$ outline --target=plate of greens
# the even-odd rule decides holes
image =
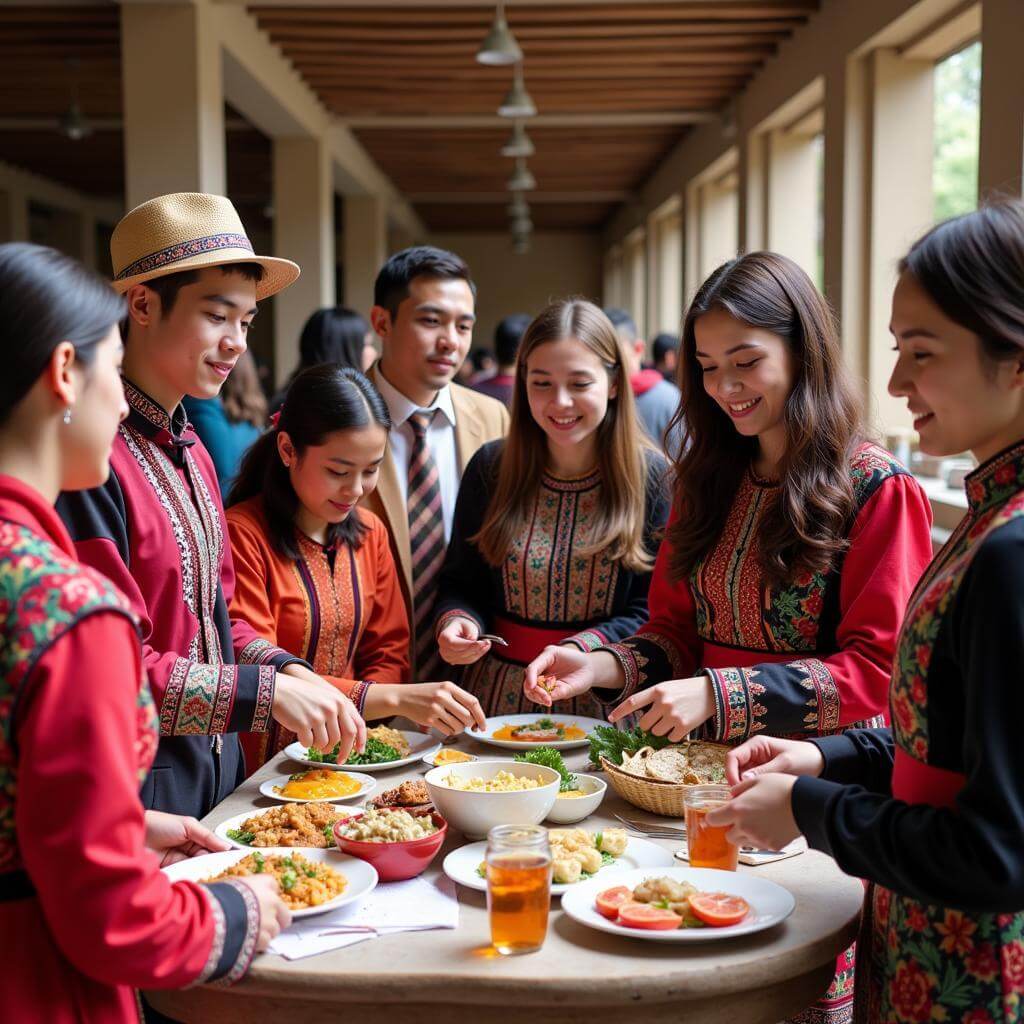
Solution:
[[[434,737],[418,732],[391,729],[385,725],[368,729],[366,746],[362,754],[353,754],[344,764],[336,763],[337,747],[332,751],[322,753],[314,748],[308,748],[298,742],[294,742],[285,748],[285,754],[291,759],[311,767],[328,768],[357,768],[361,772],[377,772],[403,767],[437,751],[441,745]]]

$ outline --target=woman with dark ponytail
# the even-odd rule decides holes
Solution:
[[[136,988],[176,988],[218,979],[237,980],[290,917],[272,877],[199,885],[169,882],[159,864],[227,846],[193,819],[143,810],[138,792],[157,747],[155,707],[143,672],[139,622],[125,597],[102,575],[77,563],[71,539],[52,506],[60,491],[99,487],[108,477],[111,445],[127,410],[119,374],[123,349],[117,325],[125,310],[123,300],[102,280],[52,249],[17,242],[0,246],[0,505],[0,962],[4,963],[0,1021],[84,1021],[119,1024],[138,1020]]]
[[[384,522],[357,503],[375,488],[390,429],[387,406],[368,379],[354,369],[326,363],[300,372],[292,382],[274,426],[249,450],[228,500],[228,519],[236,581],[231,610],[267,640],[308,661],[316,673],[349,695],[367,721],[399,714],[452,735],[474,724],[483,727],[485,719],[477,700],[450,682],[409,683],[409,625]],[[250,773],[296,739],[275,723],[270,732],[242,737]]]

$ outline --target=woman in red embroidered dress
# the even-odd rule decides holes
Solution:
[[[857,1015],[864,1024],[934,1021],[968,1024],[1008,1024],[1024,1020],[1024,747],[1020,740],[1021,676],[1024,651],[1024,203],[1002,202],[940,225],[913,246],[904,262],[893,300],[891,327],[899,353],[888,389],[906,399],[924,452],[940,456],[971,450],[981,465],[965,480],[969,511],[914,591],[901,632],[891,683],[892,730],[860,730],[802,745],[758,738],[732,752],[729,767],[736,794],[719,823],[732,825],[736,840],[784,844],[801,830],[813,847],[832,854],[845,872],[872,881],[858,946]]]
[[[327,364],[302,371],[291,383],[273,430],[257,441],[245,459],[229,501],[228,522],[235,573],[231,613],[246,622],[265,640],[306,660],[315,672],[349,696],[367,721],[398,714],[451,736],[474,724],[482,728],[485,717],[476,699],[451,682],[409,683],[409,625],[385,524],[356,503],[376,486],[380,462],[385,456],[390,421],[386,404],[366,377],[354,369]],[[274,722],[266,733],[242,735],[248,769],[253,772],[296,738]]]
[[[125,598],[101,575],[77,563],[72,542],[52,506],[60,490],[95,487],[107,477],[111,444],[126,408],[118,372],[122,348],[117,328],[124,304],[105,283],[55,251],[27,244],[0,245],[0,336],[5,368],[0,384],[0,738],[0,955],[5,979],[0,987],[0,1021],[45,1021],[49,1024],[120,1024],[140,1018],[134,988],[170,988],[216,980],[230,983],[243,976],[255,952],[264,948],[289,918],[272,878],[200,886],[171,882],[159,871],[161,863],[222,847],[220,841],[192,819],[143,810],[138,794],[157,745],[156,715],[142,667],[139,625]]]
[[[920,485],[889,454],[866,439],[859,402],[843,368],[836,330],[824,300],[798,265],[773,253],[752,253],[723,265],[704,283],[689,309],[682,337],[680,418],[685,422],[686,446],[676,463],[673,511],[651,582],[649,621],[631,637],[588,654],[550,647],[527,669],[525,691],[540,703],[591,690],[611,706],[610,722],[639,712],[639,726],[677,742],[695,729],[720,742],[738,742],[758,732],[804,737],[829,734],[858,724],[881,721],[897,631],[907,599],[930,556],[930,507]],[[848,1020],[852,1002],[852,953],[840,959],[840,974],[822,1006],[806,1013],[804,1020]],[[535,681],[540,672],[561,680],[549,696]]]

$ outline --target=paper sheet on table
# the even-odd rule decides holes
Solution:
[[[406,881],[381,884],[362,901],[325,914],[298,921],[272,941],[271,950],[291,960],[347,946],[379,935],[412,930],[452,929],[457,927],[459,914],[455,883],[443,875],[430,881],[421,877]]]

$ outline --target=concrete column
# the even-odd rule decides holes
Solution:
[[[213,13],[205,0],[194,3],[142,4],[124,3],[121,7],[121,50],[127,209],[155,196],[178,191],[200,191],[223,195],[226,191],[223,88],[221,49]]]
[[[871,129],[869,139],[872,166],[869,203],[867,347],[867,367],[869,410],[884,431],[911,426],[905,402],[888,396],[887,385],[893,362],[889,325],[896,264],[915,239],[932,225],[933,213],[933,176],[934,63],[929,60],[912,60],[901,57],[892,49],[875,50],[871,63]]]
[[[29,241],[29,236],[28,198],[25,192],[11,185],[0,196],[0,241]]]
[[[378,271],[387,258],[387,219],[385,202],[374,196],[346,196],[344,202],[344,257],[343,261],[345,305],[368,317],[373,304],[373,288]]]
[[[720,265],[736,256],[738,249],[739,202],[738,188],[735,177],[731,175],[727,180],[707,184],[701,187],[702,200],[701,223],[701,266],[697,287]]]
[[[812,137],[785,129],[776,129],[764,136],[768,153],[767,247],[796,261],[814,280],[817,275],[818,192],[817,177],[817,159]]]
[[[702,280],[701,274],[702,260],[701,247],[702,201],[703,187],[695,184],[689,184],[684,192],[682,232],[683,236],[683,303],[684,311],[688,308]]]
[[[768,194],[769,155],[766,134],[762,132],[749,132],[743,134],[738,150],[739,154],[738,167],[739,180],[738,193],[738,227],[737,252],[753,252],[768,247],[768,226],[767,221],[770,198]]]
[[[297,262],[303,271],[297,282],[276,297],[274,306],[275,324],[274,366],[276,382],[280,387],[298,360],[298,342],[304,322],[315,309],[335,305],[335,246],[333,216],[333,176],[328,152],[324,140],[307,137],[280,137],[273,141],[274,228],[274,253]]]
[[[651,325],[650,335],[660,332],[680,333],[683,308],[683,251],[681,214],[677,212],[661,219],[659,225],[657,258],[655,267],[657,279],[657,306],[655,311],[656,319]]]
[[[979,152],[979,194],[981,199],[994,192],[1021,195],[1024,170],[1024,73],[1021,68],[1021,42],[1024,38],[1024,2],[1020,0],[982,0],[982,69]]]

